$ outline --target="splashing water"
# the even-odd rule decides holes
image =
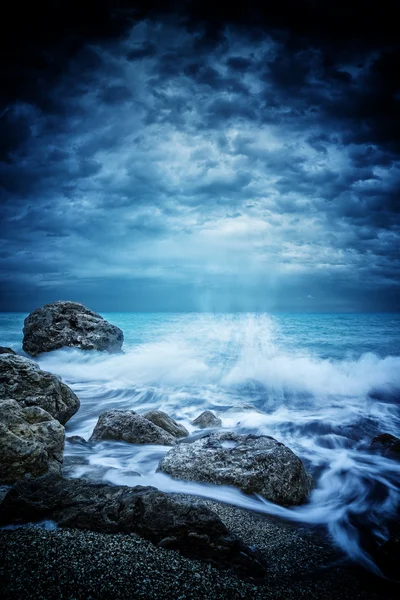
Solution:
[[[387,525],[395,516],[399,501],[400,464],[368,450],[372,437],[383,432],[399,435],[400,423],[400,315],[342,315],[188,314],[182,315],[112,314],[104,316],[123,329],[125,336],[124,354],[112,355],[67,349],[39,357],[40,368],[59,374],[74,390],[82,401],[80,410],[67,425],[67,435],[90,436],[100,413],[111,408],[133,409],[139,413],[154,409],[163,410],[184,424],[192,434],[195,430],[190,422],[205,409],[216,411],[226,430],[269,435],[284,443],[300,456],[315,478],[316,485],[307,504],[289,509],[278,506],[259,497],[249,497],[230,487],[177,481],[154,471],[169,447],[105,442],[90,446],[66,444],[66,455],[79,459],[70,474],[125,485],[153,485],[165,491],[189,493],[212,498],[294,521],[326,526],[336,543],[352,558],[377,571],[368,552],[368,540],[375,539],[382,541],[388,536]],[[3,343],[20,350],[22,315],[0,316]]]

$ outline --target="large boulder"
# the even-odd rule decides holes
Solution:
[[[16,353],[15,351],[8,347],[6,347],[0,346],[0,354],[11,354],[16,355]]]
[[[59,471],[61,466],[64,444],[64,427],[48,413],[38,406],[22,407],[14,400],[1,400],[0,405],[0,483],[11,484],[23,478],[28,474],[34,477],[42,475],[49,471]]]
[[[192,421],[192,425],[202,429],[205,428],[210,428],[221,427],[222,423],[221,419],[217,417],[211,411],[207,410],[200,414],[197,418]]]
[[[80,405],[79,400],[69,387],[53,374],[41,370],[35,362],[24,357],[10,354],[1,354],[0,359],[0,399],[6,399],[11,398],[17,401],[22,407],[39,406],[64,425],[76,412]]]
[[[177,438],[185,437],[189,435],[189,431],[185,427],[174,420],[166,413],[162,411],[156,410],[151,410],[142,416],[154,424],[163,429],[169,433],[173,436]]]
[[[58,301],[46,305],[34,311],[25,319],[23,331],[24,335],[23,342],[23,350],[32,356],[65,347],[75,347],[85,350],[95,350],[113,352],[120,352],[123,342],[123,332],[117,327],[104,320],[100,315],[90,310],[80,303],[67,301]]]
[[[181,496],[171,496],[154,488],[138,486],[133,488],[90,483],[82,479],[68,480],[58,476],[48,476],[38,479],[17,483],[7,494],[0,506],[0,525],[38,521],[45,519],[52,519],[62,527],[68,527],[113,533],[122,532],[134,532],[163,547],[177,550],[185,555],[205,560],[221,567],[235,567],[243,573],[260,577],[265,574],[263,562],[258,553],[231,535],[226,527],[215,513],[200,503],[191,501]]]
[[[91,442],[97,441],[108,440],[124,441],[129,443],[138,444],[149,444],[172,445],[176,443],[176,438],[160,427],[143,417],[130,410],[120,410],[116,409],[103,412],[100,416],[90,439]]]
[[[245,435],[227,432],[210,434],[192,443],[182,443],[170,450],[161,461],[157,469],[177,479],[235,486],[248,494],[259,494],[270,501],[286,506],[299,504],[306,501],[312,486],[312,478],[306,471],[301,460],[285,445],[268,436]]]

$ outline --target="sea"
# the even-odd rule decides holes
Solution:
[[[333,541],[347,556],[377,572],[369,551],[374,542],[382,543],[389,536],[388,525],[394,518],[400,501],[400,462],[370,449],[371,440],[381,432],[400,436],[400,314],[384,314],[150,313],[102,313],[105,318],[122,329],[125,337],[122,354],[113,354],[66,349],[44,354],[36,358],[41,368],[59,375],[81,399],[81,409],[66,425],[66,435],[89,438],[100,414],[107,409],[134,409],[138,414],[153,409],[165,411],[189,430],[191,439],[200,433],[191,423],[203,410],[211,410],[222,419],[222,430],[272,436],[292,449],[302,460],[314,477],[315,485],[307,504],[286,509],[257,496],[248,496],[231,487],[178,481],[156,471],[157,464],[170,447],[151,445],[134,445],[121,442],[105,442],[85,445],[66,443],[65,455],[69,460],[68,476],[126,485],[151,485],[168,492],[189,494],[215,499],[311,527],[324,528]],[[0,313],[0,343],[22,354],[22,328],[26,313]]]

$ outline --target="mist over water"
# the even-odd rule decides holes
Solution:
[[[38,360],[41,368],[59,374],[81,399],[81,408],[66,426],[66,434],[89,438],[100,413],[111,408],[132,409],[140,413],[153,409],[163,410],[185,425],[192,435],[197,435],[190,421],[205,409],[213,410],[222,420],[224,429],[244,433],[267,434],[284,443],[300,456],[315,479],[315,486],[308,504],[287,510],[260,498],[246,496],[233,488],[177,481],[154,471],[168,447],[106,442],[88,446],[66,444],[65,456],[74,456],[78,464],[71,468],[70,475],[128,485],[153,485],[165,491],[191,493],[223,501],[294,521],[326,526],[336,543],[351,557],[371,569],[376,569],[368,552],[374,538],[382,541],[388,536],[387,525],[394,517],[399,503],[400,463],[371,451],[368,446],[375,435],[385,432],[400,435],[400,315],[324,315],[194,314],[112,314],[103,316],[123,329],[125,335],[124,354],[112,355],[68,349],[42,355]],[[23,315],[0,315],[2,343],[20,351],[22,338],[21,327]]]

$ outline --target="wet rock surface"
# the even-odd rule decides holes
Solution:
[[[371,449],[379,451],[385,456],[396,458],[400,459],[400,439],[393,435],[387,433],[383,433],[375,437],[372,441],[370,447]]]
[[[306,501],[312,486],[312,478],[306,471],[301,460],[287,447],[274,439],[267,436],[246,435],[227,432],[225,433],[212,433],[190,444],[182,443],[170,450],[160,462],[158,470],[178,479],[234,486],[249,494],[259,494],[270,501],[283,505],[297,505]]]
[[[23,346],[24,351],[33,356],[46,352],[66,347],[75,347],[85,350],[93,350],[113,352],[120,352],[124,337],[122,331],[117,327],[109,323],[98,314],[79,303],[67,301],[58,301],[44,306],[34,311],[25,319],[23,331],[24,335]]]
[[[391,535],[387,541],[386,541],[377,548],[374,553],[374,558],[378,566],[386,576],[396,581],[400,582],[400,572],[399,568],[400,562],[400,519],[392,528]]]
[[[39,406],[64,425],[76,412],[80,405],[79,400],[72,390],[55,375],[41,370],[35,362],[25,357],[9,354],[1,354],[0,359],[0,399],[12,399],[17,401],[22,407]]]
[[[90,443],[82,437],[77,435],[73,435],[66,438],[66,441],[72,444],[87,445]]]
[[[110,410],[101,414],[89,441],[93,442],[105,440],[110,440],[123,441],[135,444],[149,444],[172,445],[176,443],[175,437],[142,416],[137,414],[133,411],[117,410]]]
[[[127,533],[134,532],[164,548],[175,549],[185,555],[202,559],[224,568],[234,568],[244,574],[259,577],[265,575],[265,566],[259,554],[231,535],[226,527],[216,514],[198,502],[193,502],[182,496],[172,496],[150,487],[137,486],[133,488],[100,484],[92,484],[82,479],[68,480],[56,475],[52,475],[28,481],[21,481],[11,488],[0,505],[0,524],[33,522],[52,518],[60,527],[72,527],[110,533],[123,532]]]
[[[49,471],[59,471],[61,466],[64,443],[64,427],[48,413],[39,407],[35,406],[29,407],[22,407],[15,400],[2,400],[0,404],[0,483],[11,484],[23,478],[27,475],[37,477]]]
[[[195,419],[194,419],[191,424],[199,428],[204,428],[221,427],[222,423],[221,419],[217,417],[211,411],[207,410],[202,413]]]
[[[6,347],[0,346],[0,354],[9,354],[16,355],[16,352],[10,348],[8,347]]]
[[[188,436],[189,432],[184,426],[173,419],[166,413],[162,411],[157,410],[153,410],[144,414],[143,417],[150,421],[154,424],[163,429],[176,438],[180,438]]]

